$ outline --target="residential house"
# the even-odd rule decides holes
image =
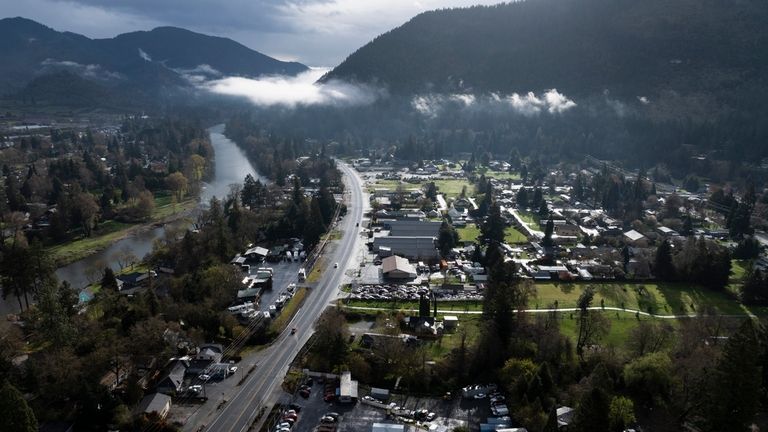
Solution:
[[[190,364],[189,360],[185,358],[179,359],[172,359],[165,368],[155,387],[156,392],[172,395],[178,394],[182,389],[184,377],[187,370]]]
[[[221,362],[223,355],[223,346],[219,344],[206,344],[201,346],[198,354],[193,357],[186,372],[189,375],[197,375],[206,372],[210,366]]]
[[[154,414],[163,419],[168,415],[171,407],[171,397],[167,395],[159,393],[154,393],[144,397],[138,405],[136,411],[140,416],[141,414],[146,415]]]
[[[623,240],[627,243],[631,245],[638,246],[643,246],[647,245],[647,241],[646,237],[642,234],[635,230],[631,230],[623,233]]]

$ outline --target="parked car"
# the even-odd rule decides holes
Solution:
[[[303,407],[302,405],[294,403],[290,403],[289,406],[290,410],[292,410],[296,413],[302,412],[301,411]]]
[[[321,423],[335,423],[336,421],[336,419],[332,417],[328,416],[323,416],[320,420]]]
[[[299,395],[306,399],[309,398],[310,394],[310,390],[306,389],[302,389],[299,391]]]

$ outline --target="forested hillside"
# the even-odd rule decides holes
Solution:
[[[535,0],[485,7],[431,11],[419,15],[400,27],[380,36],[350,56],[326,77],[381,83],[396,93],[426,91],[479,91],[524,92],[555,88],[575,97],[609,90],[612,94],[630,97],[650,96],[667,90],[686,94],[707,91],[736,95],[763,84],[768,60],[768,4],[758,0],[729,1],[717,0],[651,0],[640,2],[628,0]]]

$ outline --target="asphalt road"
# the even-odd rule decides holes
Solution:
[[[326,307],[336,296],[345,272],[359,247],[360,236],[356,234],[359,229],[356,225],[362,221],[364,204],[361,178],[349,165],[339,162],[339,167],[343,173],[347,191],[350,195],[347,204],[347,214],[336,227],[345,234],[330,254],[326,256],[327,267],[318,283],[309,293],[305,303],[283,333],[263,354],[259,366],[247,379],[223,407],[218,415],[203,430],[214,432],[244,432],[249,428],[261,406],[268,402],[275,389],[280,386],[289,366],[301,348],[309,339],[313,331],[313,325]],[[290,329],[296,327],[297,331],[295,335],[290,335]],[[334,268],[332,263],[338,263],[338,268]]]

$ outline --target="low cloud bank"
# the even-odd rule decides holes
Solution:
[[[448,95],[438,94],[423,95],[414,97],[411,102],[412,107],[420,113],[428,117],[434,117],[447,107],[457,107],[465,109],[486,110],[492,110],[496,111],[503,110],[514,112],[527,116],[537,115],[544,112],[551,114],[559,114],[576,107],[576,103],[555,89],[551,89],[540,95],[530,92],[523,94],[514,93],[507,95],[502,95],[495,93],[482,96],[467,94],[452,94]]]
[[[42,70],[44,72],[49,72],[57,70],[66,70],[80,75],[89,78],[101,80],[106,80],[121,79],[122,75],[116,72],[112,72],[104,69],[101,65],[95,64],[83,64],[67,60],[58,60],[49,58],[41,62]]]
[[[269,76],[257,78],[229,77],[208,81],[200,84],[200,87],[217,94],[243,97],[258,106],[277,106],[290,107],[317,105],[346,106],[363,105],[371,104],[383,95],[382,91],[367,85],[358,85],[335,80],[324,83],[317,83],[317,80],[329,70],[325,68],[313,68],[294,77],[290,76]]]

